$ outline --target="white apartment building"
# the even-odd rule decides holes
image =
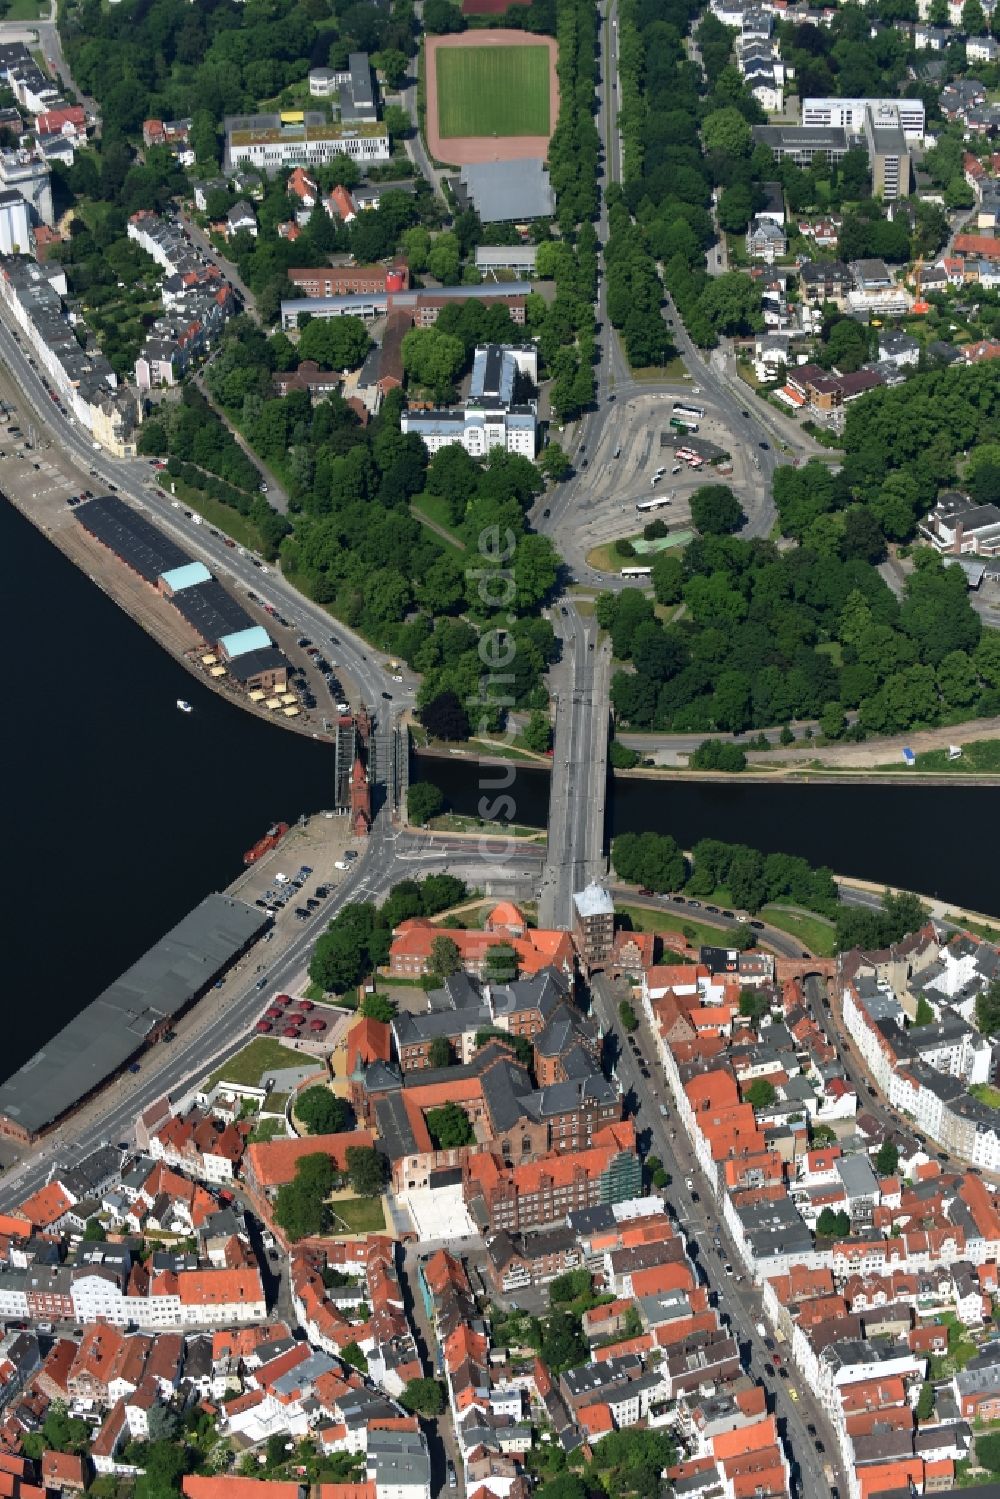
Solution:
[[[280,113],[225,117],[225,170],[230,171],[239,166],[252,166],[272,176],[290,167],[301,166],[308,169],[325,164],[341,153],[364,165],[385,161],[390,157],[389,135],[385,125],[373,120],[356,120],[331,123],[319,112],[307,111],[301,120],[288,121]]]
[[[870,109],[875,127],[899,127],[908,140],[922,141],[925,131],[926,119],[924,102],[918,98],[825,98],[807,97],[801,103],[801,125],[808,126],[843,128],[850,134],[861,135],[865,126],[866,114]]]
[[[30,224],[30,212],[28,204],[20,192],[14,189],[0,190],[0,254],[31,254],[32,239]]]
[[[516,346],[488,345],[476,349],[469,398],[464,407],[426,410],[405,410],[401,417],[401,430],[419,435],[431,454],[446,446],[459,442],[472,457],[485,457],[494,446],[534,459],[537,439],[537,422],[534,402],[515,404],[517,376],[522,375],[537,384],[537,350],[533,344]]]

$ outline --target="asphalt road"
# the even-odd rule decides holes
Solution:
[[[571,900],[574,890],[582,890],[592,876],[604,871],[603,853],[611,648],[607,638],[599,644],[597,620],[580,615],[572,605],[563,605],[553,621],[563,645],[563,660],[554,678],[556,684],[556,721],[550,794],[547,862],[543,876],[539,918],[542,926],[570,927],[572,923]]]
[[[656,1059],[656,1048],[644,1016],[638,1034],[640,1051],[652,1076],[644,1080],[629,1045],[621,1041],[615,1072],[624,1095],[633,1103],[632,1114],[650,1152],[658,1156],[673,1181],[664,1194],[672,1204],[687,1237],[699,1246],[696,1259],[710,1288],[717,1292],[719,1309],[739,1341],[744,1367],[764,1389],[775,1412],[793,1462],[799,1499],[814,1499],[831,1491],[822,1469],[826,1460],[837,1466],[838,1453],[832,1430],[818,1401],[790,1368],[788,1381],[764,1374],[765,1369],[773,1370],[770,1353],[754,1326],[762,1317],[760,1292],[745,1278],[739,1282],[725,1273],[725,1263],[740,1264],[722,1219],[714,1210],[714,1198],[672,1109],[669,1090]],[[599,978],[592,989],[593,1005],[606,1035],[617,1034],[618,1020],[612,986]],[[816,1453],[807,1425],[814,1424],[827,1450],[823,1457]],[[691,1179],[700,1199],[696,1204],[684,1180]],[[796,1388],[797,1402],[790,1400],[789,1388]],[[670,1110],[666,1119],[660,1112],[661,1103]],[[722,1250],[715,1249],[714,1236],[719,1235]]]
[[[86,1125],[72,1119],[0,1179],[0,1210],[8,1211],[50,1178],[58,1160],[69,1164],[104,1141],[133,1140],[136,1117],[162,1096],[181,1094],[246,1045],[254,1025],[273,994],[282,990],[301,972],[312,946],[334,914],[351,900],[382,899],[397,880],[441,871],[444,860],[448,870],[471,883],[482,883],[484,870],[474,843],[464,845],[460,851],[431,845],[417,835],[392,832],[384,818],[378,820],[360,856],[334,893],[272,964],[267,945],[261,944],[230,973],[225,982],[219,1014],[189,1038],[152,1048],[142,1061],[140,1074],[117,1079],[106,1092],[107,1109]],[[487,877],[493,881],[537,878],[538,858],[517,851],[502,865],[490,866]]]
[[[71,418],[60,413],[43,388],[40,372],[31,366],[23,344],[15,340],[5,307],[0,309],[0,358],[16,378],[21,390],[21,417],[25,406],[30,407],[37,440],[48,435],[64,457],[75,461],[82,472],[81,486],[97,490],[113,483],[121,494],[135,501],[195,558],[203,561],[220,580],[232,586],[237,594],[252,590],[281,613],[292,623],[291,636],[304,632],[320,644],[331,645],[339,674],[346,674],[356,685],[363,701],[383,718],[413,702],[418,678],[401,667],[402,683],[393,683],[392,675],[370,656],[368,644],[290,585],[272,565],[256,566],[250,556],[225,546],[221,536],[213,537],[208,525],[195,525],[154,482],[154,471],[148,459],[118,460],[95,450],[88,433]]]

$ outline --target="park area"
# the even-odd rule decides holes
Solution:
[[[495,30],[426,37],[427,145],[434,159],[459,166],[487,161],[545,157],[558,112],[557,45],[551,38],[537,37],[526,42],[526,32]]]

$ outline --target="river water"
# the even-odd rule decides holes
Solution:
[[[0,499],[0,592],[9,631],[3,698],[4,832],[0,879],[4,934],[5,1054],[1,1076],[13,1070],[210,891],[225,887],[242,868],[242,853],[275,819],[291,820],[330,804],[332,749],[265,724],[210,692],[191,677],[10,506]],[[1000,788],[712,785],[627,780],[615,784],[608,805],[609,828],[671,832],[686,847],[704,835],[800,854],[849,875],[903,885],[987,912],[1000,914],[1000,877],[990,841],[972,833],[1000,823]],[[475,813],[480,790],[477,764],[423,760],[423,775],[444,785],[455,810]],[[548,772],[519,767],[514,789],[518,820],[545,826],[548,797]],[[194,703],[192,715],[177,712],[178,696]]]
[[[988,839],[972,838],[973,829],[1000,825],[1000,788],[920,785],[828,785],[672,782],[622,778],[614,781],[608,797],[608,832],[651,830],[671,834],[686,848],[704,836],[745,843],[765,851],[798,854],[847,876],[914,889],[974,910],[1000,915],[1000,864]],[[418,774],[442,786],[454,811],[477,815],[480,772],[475,762],[419,757]],[[516,821],[544,827],[547,815],[548,771],[519,766],[510,794],[516,803]],[[495,767],[484,772],[495,778]]]
[[[332,803],[333,749],[264,723],[204,688],[155,643],[9,504],[0,498],[0,596],[10,632],[3,695],[4,816],[0,887],[3,914],[4,1076],[19,1065],[209,892],[226,886],[242,869],[242,854],[274,821],[321,809]],[[194,704],[190,716],[176,710],[178,697]]]

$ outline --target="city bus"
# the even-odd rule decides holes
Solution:
[[[663,495],[659,495],[636,503],[636,511],[642,513],[654,511],[671,503],[670,497]]]
[[[651,577],[652,571],[652,566],[631,566],[621,568],[621,575],[622,579],[643,579]]]
[[[673,403],[672,409],[675,416],[680,418],[687,417],[693,417],[699,419],[703,419],[705,414],[704,408],[699,407],[691,404],[678,401]]]
[[[681,417],[672,417],[670,421],[670,425],[676,432],[695,433],[699,430],[697,419],[690,416],[685,416]]]

